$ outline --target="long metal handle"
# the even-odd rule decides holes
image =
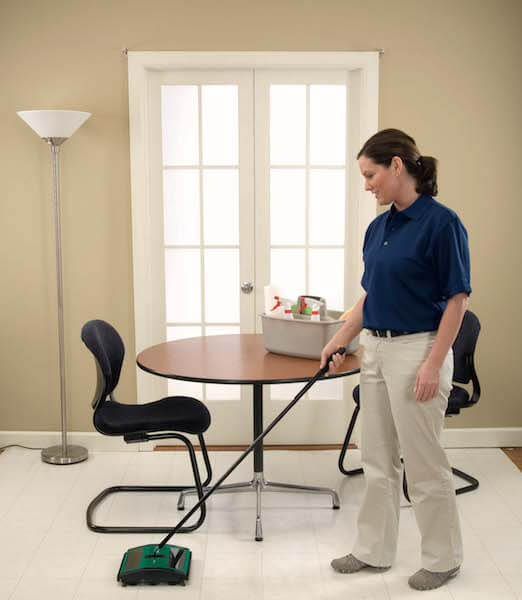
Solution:
[[[255,447],[279,422],[291,409],[299,400],[313,385],[318,379],[325,375],[329,368],[329,363],[335,353],[343,354],[347,351],[345,347],[340,347],[336,352],[330,355],[324,367],[317,372],[287,406],[267,427],[252,443],[235,462],[207,492],[203,496],[199,501],[165,538],[160,542],[155,551],[157,553],[161,549],[192,515],[224,481]]]

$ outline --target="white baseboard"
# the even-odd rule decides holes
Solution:
[[[522,447],[522,427],[513,427],[511,428],[473,428],[451,429],[444,429],[442,436],[443,446],[446,448],[469,448],[502,447]]]
[[[512,428],[478,428],[444,429],[443,434],[443,445],[447,448],[521,447],[522,447],[522,427],[514,427]],[[69,432],[67,435],[68,443],[84,446],[89,450],[95,452],[110,451],[114,452],[127,451],[152,451],[156,443],[130,444],[125,443],[122,437],[101,435],[97,432]],[[0,447],[12,444],[18,444],[31,447],[45,448],[49,446],[61,444],[61,432],[17,431],[0,431]]]

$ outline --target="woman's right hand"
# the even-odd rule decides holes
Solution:
[[[329,368],[327,374],[332,374],[337,372],[341,370],[341,367],[344,362],[347,353],[341,354],[336,353],[341,346],[335,339],[333,339],[325,345],[321,353],[320,369],[325,366],[329,356],[333,354],[332,359],[329,364]]]

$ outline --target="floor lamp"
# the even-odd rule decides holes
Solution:
[[[55,229],[57,286],[60,383],[61,415],[61,429],[62,441],[61,445],[52,446],[42,450],[41,456],[43,461],[52,464],[71,464],[80,462],[88,458],[88,450],[80,446],[67,444],[66,395],[65,368],[64,337],[62,266],[59,188],[59,156],[60,146],[90,117],[90,113],[86,112],[62,110],[32,110],[30,111],[21,111],[17,113],[51,148],[53,164],[54,194],[54,207]]]

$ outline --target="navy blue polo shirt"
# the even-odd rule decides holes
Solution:
[[[448,299],[459,293],[471,294],[470,279],[470,262],[467,232],[456,213],[427,195],[422,195],[404,211],[398,211],[393,204],[391,209],[375,218],[366,231],[363,248],[364,270],[362,285],[367,293],[363,309],[363,328],[385,329],[416,332],[437,330]]]

